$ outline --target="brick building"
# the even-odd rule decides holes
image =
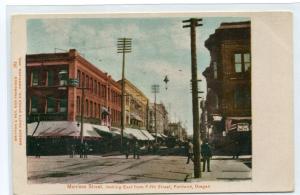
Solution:
[[[75,144],[79,147],[81,131],[81,109],[83,108],[83,133],[84,141],[88,141],[93,152],[103,152],[107,151],[107,145],[112,142],[105,142],[106,137],[103,137],[101,133],[111,135],[110,130],[111,126],[119,127],[121,116],[121,86],[106,73],[102,71],[81,56],[74,48],[68,52],[62,53],[32,54],[26,56],[26,88],[27,138],[27,155],[34,153],[35,144],[39,142],[44,149],[43,154],[65,154],[70,146]],[[84,91],[83,107],[82,102],[83,93]],[[114,148],[111,145],[110,149]]]
[[[108,74],[103,72],[85,59],[75,50],[71,49],[69,52],[63,53],[39,54],[26,55],[27,93],[27,111],[28,121],[34,121],[41,120],[46,121],[50,120],[55,121],[59,120],[75,121],[79,121],[81,115],[82,89],[79,88],[85,87],[84,112],[84,121],[90,123],[119,126],[120,124],[121,100],[120,96],[121,92],[120,85],[115,81]]]
[[[210,64],[203,73],[207,82],[207,97],[206,106],[208,117],[208,124],[213,129],[211,138],[216,143],[214,144],[224,148],[230,145],[229,143],[239,142],[239,149],[249,153],[251,150],[251,101],[251,50],[250,21],[245,22],[222,23],[215,31],[205,42],[205,47],[209,50],[211,58]]]
[[[147,115],[148,107],[148,98],[144,95],[142,91],[138,89],[135,85],[130,82],[129,80],[125,79],[125,112],[125,126],[140,129],[146,129],[147,127],[147,123],[148,113]],[[122,80],[117,81],[120,85],[122,84]]]

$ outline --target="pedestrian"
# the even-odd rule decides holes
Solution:
[[[205,167],[207,164],[207,171],[210,172],[211,172],[210,167],[210,159],[212,156],[212,151],[210,146],[209,145],[207,140],[206,140],[202,143],[201,148],[201,153],[203,161],[203,170],[201,171],[205,172]]]
[[[192,145],[191,140],[188,140],[187,146],[188,148],[187,152],[188,150],[187,157],[188,157],[187,160],[186,164],[189,164],[190,160],[193,161],[194,161],[193,158],[193,143]]]
[[[72,156],[74,157],[76,153],[76,144],[73,143],[72,146]]]
[[[36,156],[35,154],[36,158],[40,158],[41,148],[40,144],[38,140],[36,140],[35,150]]]
[[[147,147],[147,154],[149,154],[151,150],[151,146],[149,141],[148,140]]]
[[[75,144],[71,144],[70,149],[70,158],[73,158],[75,154],[75,146],[76,148]]]
[[[235,141],[234,143],[233,154],[234,152],[233,157],[233,159],[238,159],[240,154],[240,146],[239,141]]]
[[[128,140],[125,145],[125,153],[126,159],[128,159],[130,152],[130,143]]]
[[[135,140],[134,144],[134,148],[133,155],[134,159],[139,159],[140,157],[139,144],[137,140]]]
[[[83,158],[84,156],[84,152],[85,154],[84,149],[84,143],[80,143],[80,158]]]
[[[85,142],[84,147],[84,158],[88,158],[87,157],[89,149],[89,146],[87,142]]]
[[[184,156],[188,156],[188,149],[189,141],[187,141],[189,140],[185,141],[184,146]]]

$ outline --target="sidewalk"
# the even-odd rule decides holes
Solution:
[[[221,160],[230,159],[228,160],[233,159],[233,156],[227,156],[229,155],[225,156],[217,155],[215,156],[214,157],[213,155],[212,160]],[[252,156],[250,155],[240,155],[238,159],[248,160],[252,158]]]
[[[235,160],[231,159],[223,160],[214,160],[214,159],[210,161],[211,172],[202,172],[202,173],[202,177],[198,179],[193,178],[193,174],[187,181],[195,182],[202,181],[210,181],[225,180],[229,181],[244,180],[251,180],[251,168],[247,167],[242,161],[243,160]],[[202,171],[202,167],[201,166],[201,171]]]

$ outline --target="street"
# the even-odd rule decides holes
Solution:
[[[65,156],[43,156],[40,158],[36,158],[32,156],[28,156],[28,182],[31,183],[111,183],[133,183],[156,182],[185,182],[194,181],[193,176],[193,163],[186,164],[186,156],[167,156],[151,155],[143,156],[139,159],[133,159],[131,155],[127,160],[123,155],[109,156],[105,157],[99,156],[94,156],[90,155],[87,159],[81,159],[77,156],[73,158],[69,158],[66,154]],[[211,166],[212,172],[203,172],[201,180],[246,180],[251,179],[251,169],[244,164],[241,160],[234,160],[230,158],[223,158],[215,157],[211,162]]]

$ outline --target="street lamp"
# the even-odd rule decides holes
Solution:
[[[152,88],[152,93],[154,93],[154,118],[155,134],[155,143],[157,143],[157,128],[156,113],[156,94],[159,93],[159,85],[157,84],[155,84],[151,86]]]
[[[163,81],[165,82],[165,88],[167,91],[168,87],[167,84],[169,81],[168,76],[166,75]]]

